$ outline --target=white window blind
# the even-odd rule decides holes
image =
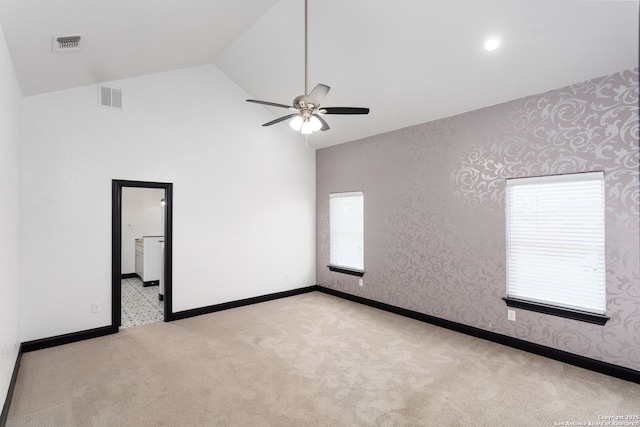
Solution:
[[[363,261],[363,231],[364,225],[363,216],[364,192],[348,192],[346,193],[336,193],[330,194],[330,265],[340,267],[358,270],[364,270]]]
[[[507,297],[604,315],[606,309],[604,194],[604,174],[599,172],[528,178],[507,179],[506,196],[507,280]]]

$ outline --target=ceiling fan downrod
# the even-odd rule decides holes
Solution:
[[[305,83],[304,92],[305,96],[309,94],[308,89],[308,0],[305,0],[305,8],[304,31],[304,37],[305,43],[304,50],[305,52],[304,57],[305,65],[304,63],[305,75]]]

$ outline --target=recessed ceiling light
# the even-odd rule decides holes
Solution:
[[[484,45],[484,49],[488,51],[495,51],[500,45],[500,41],[496,38],[490,38],[485,41]]]

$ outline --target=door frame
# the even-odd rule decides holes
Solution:
[[[122,191],[123,187],[161,189],[165,189],[165,224],[164,237],[165,241],[164,256],[164,322],[172,320],[172,222],[173,200],[173,183],[120,180],[113,179],[112,184],[112,329],[117,332],[121,324],[121,284],[122,228]]]

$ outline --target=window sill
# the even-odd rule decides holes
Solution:
[[[356,276],[361,277],[363,277],[365,271],[361,270],[352,269],[345,267],[340,267],[331,265],[327,265],[330,270],[330,271],[342,273]]]
[[[502,298],[506,303],[508,307],[518,308],[536,312],[590,323],[602,326],[609,320],[609,317],[577,310],[568,309],[545,304],[506,297]]]

